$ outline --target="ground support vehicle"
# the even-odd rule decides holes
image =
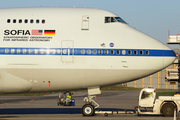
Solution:
[[[156,90],[152,88],[145,88],[141,90],[139,97],[139,106],[135,107],[135,110],[137,114],[151,114],[153,115],[158,114],[162,114],[166,117],[174,116],[174,111],[178,112],[180,109],[180,95],[168,96],[159,96],[157,99],[156,94]],[[145,109],[143,112],[142,109]]]
[[[133,112],[137,114],[146,115],[159,115],[161,114],[165,116],[165,117],[169,117],[174,116],[174,113],[178,113],[180,109],[180,95],[168,96],[159,96],[157,99],[156,94],[156,89],[152,88],[146,88],[142,89],[139,95],[139,105],[135,107],[135,111],[126,111],[128,110],[122,111],[95,111],[95,114],[102,114],[106,116],[116,114],[133,114]]]
[[[67,91],[63,92],[63,93],[59,95],[59,98],[57,103],[58,107],[60,105],[66,106],[70,106],[75,105],[75,101],[76,100],[72,99],[72,93],[68,91]]]

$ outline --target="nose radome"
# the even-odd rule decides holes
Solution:
[[[163,46],[164,48],[164,67],[166,67],[170,65],[175,61],[176,57],[176,55],[174,51],[167,46],[165,45]]]

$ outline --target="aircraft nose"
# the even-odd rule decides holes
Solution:
[[[167,46],[165,45],[163,46],[164,48],[164,54],[163,52],[164,56],[164,60],[163,58],[164,62],[164,67],[166,67],[173,63],[175,61],[176,57],[176,55],[174,51]]]

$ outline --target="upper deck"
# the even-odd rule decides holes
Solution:
[[[41,16],[53,16],[51,15],[56,16],[54,15],[62,16],[66,16],[68,15],[70,17],[69,15],[73,15],[72,16],[76,15],[76,16],[84,14],[82,15],[95,15],[99,16],[103,15],[104,17],[104,15],[109,16],[118,16],[108,11],[99,9],[91,8],[67,8],[51,7],[38,7],[36,8],[16,8],[4,9],[0,9],[1,19],[3,16],[10,17],[16,17],[20,16],[22,17],[21,13],[22,14],[24,14],[22,15],[26,17],[29,16],[34,17],[38,15]]]

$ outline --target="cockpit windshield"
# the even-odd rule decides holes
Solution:
[[[127,23],[124,21],[124,20],[119,17],[115,17],[115,19],[119,22]]]
[[[124,20],[119,17],[105,17],[105,23],[109,23],[116,22],[126,23]]]

